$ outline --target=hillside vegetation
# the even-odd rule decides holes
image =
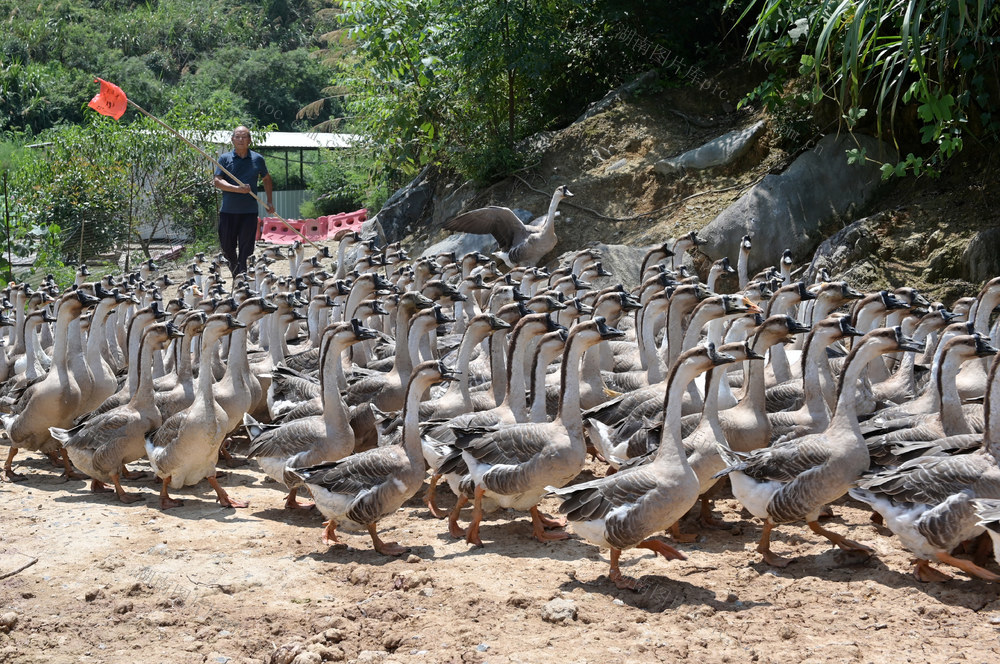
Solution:
[[[567,127],[596,99],[648,70],[657,70],[660,82],[645,94],[684,88],[722,101],[721,112],[763,113],[771,128],[771,143],[791,157],[823,134],[840,131],[872,133],[897,147],[900,157],[880,165],[884,176],[932,179],[948,171],[965,148],[985,155],[996,142],[1000,93],[995,43],[1000,33],[1000,4],[989,0],[840,2],[824,0],[714,0],[708,3],[554,0],[539,2],[467,3],[456,0],[336,2],[321,0],[131,2],[123,0],[0,2],[0,95],[1,167],[10,213],[10,238],[22,255],[37,255],[36,269],[50,270],[73,260],[98,257],[138,237],[134,220],[148,217],[182,223],[196,237],[211,242],[215,202],[207,164],[177,155],[170,141],[146,148],[150,127],[133,112],[115,124],[86,109],[96,75],[120,84],[132,99],[179,128],[216,128],[243,121],[255,129],[346,131],[362,137],[355,150],[326,156],[305,177],[316,198],[304,212],[318,216],[355,203],[377,210],[389,195],[428,165],[483,187],[544,161],[530,136]],[[149,169],[138,156],[143,151],[181,171],[150,200],[136,193],[152,186],[140,176]],[[94,246],[78,228],[95,228],[116,223]],[[638,184],[615,195],[624,201],[649,197]],[[856,162],[880,159],[859,149],[844,157]],[[46,152],[21,150],[28,144],[56,146]],[[580,144],[585,155],[596,147]]]

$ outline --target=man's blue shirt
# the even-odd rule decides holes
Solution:
[[[233,150],[220,155],[218,162],[244,183],[249,184],[252,190],[256,195],[258,179],[269,174],[263,156],[250,150],[246,158],[240,158]],[[258,213],[258,203],[251,195],[223,191],[222,212],[239,214]],[[231,183],[236,184],[220,169],[216,167],[215,176],[221,176]]]

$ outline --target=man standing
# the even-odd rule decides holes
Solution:
[[[263,156],[249,149],[251,140],[250,129],[241,125],[234,130],[231,139],[234,149],[220,156],[219,163],[245,184],[237,185],[218,167],[215,172],[214,186],[223,192],[223,200],[219,216],[218,232],[222,251],[228,262],[233,277],[245,273],[249,256],[253,252],[257,229],[258,203],[249,192],[257,193],[258,179],[262,179],[266,196],[266,209],[269,214],[275,213],[272,198],[272,179],[268,172]]]

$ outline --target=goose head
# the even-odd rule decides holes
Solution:
[[[723,315],[727,316],[734,315],[763,313],[762,309],[745,296],[736,294],[728,294],[720,296],[722,305]]]
[[[811,292],[803,280],[791,285],[795,286],[799,297],[800,301],[805,301],[817,299],[817,295]]]
[[[569,190],[567,185],[561,185],[554,191],[553,198],[558,201],[565,198],[569,198],[575,195]]]
[[[350,332],[354,340],[359,342],[378,338],[378,333],[373,329],[364,326],[360,320],[355,318],[348,323]]]
[[[428,360],[417,365],[412,372],[409,384],[422,383],[427,386],[444,382],[458,380],[460,373],[451,369],[443,362],[439,360]]]
[[[896,289],[893,294],[900,300],[908,304],[909,308],[922,307],[928,307],[930,303],[917,289],[910,287],[902,287]]]
[[[883,290],[878,293],[877,303],[879,301],[886,311],[891,311],[901,309],[911,308],[912,305],[900,299],[895,294],[890,293],[886,290]]]
[[[752,242],[751,235],[746,234],[741,238],[740,249],[742,253],[748,253],[752,248]]]
[[[409,291],[400,296],[397,307],[397,311],[402,312],[409,312],[410,314],[430,308],[434,306],[434,302],[420,293],[413,291]]]
[[[763,350],[777,343],[788,343],[793,341],[792,335],[810,332],[810,327],[801,323],[790,316],[784,315],[775,315],[766,319],[751,332],[754,338],[753,347],[758,350]]]
[[[530,311],[537,313],[550,313],[566,309],[567,305],[560,301],[550,293],[547,292],[542,294],[537,295],[526,302],[525,305]]]
[[[362,301],[356,311],[361,312],[364,317],[375,315],[388,315],[389,311],[384,307],[382,301],[377,299],[372,298]]]
[[[618,329],[608,325],[606,319],[602,316],[597,316],[591,321],[574,326],[574,330],[581,325],[587,326],[592,324],[599,336],[599,340],[611,340],[625,338],[625,333]]]
[[[990,339],[977,332],[952,336],[943,342],[939,351],[939,355],[958,356],[962,362],[979,357],[990,357],[997,354],[997,349],[990,344]]]
[[[728,256],[726,256],[713,262],[712,266],[710,269],[710,273],[718,274],[721,278],[723,276],[736,274],[736,270],[732,267]]]

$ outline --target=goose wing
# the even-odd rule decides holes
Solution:
[[[498,206],[489,206],[467,212],[457,216],[445,223],[443,227],[448,230],[477,234],[491,234],[497,241],[502,251],[509,251],[514,246],[521,243],[531,232],[510,208]]]
[[[322,432],[324,426],[321,418],[309,417],[291,421],[281,426],[263,428],[258,435],[252,442],[247,454],[247,458],[260,457],[289,458],[309,449],[316,440],[315,432],[317,425]]]
[[[388,494],[399,492],[399,483],[393,478],[409,466],[409,462],[398,447],[380,447],[350,456],[342,460],[293,470],[292,474],[300,478],[306,483],[320,487],[332,493],[355,497],[346,515],[351,520],[360,524],[375,523],[382,515],[382,509]]]
[[[126,411],[122,409],[115,409],[68,430],[67,433],[73,434],[62,444],[67,448],[96,450],[110,443],[118,440],[127,433],[128,426],[135,420],[136,411]]]
[[[1000,478],[988,472],[996,466],[982,456],[976,455],[920,457],[904,463],[897,468],[886,470],[863,477],[858,482],[859,487],[875,494],[880,494],[897,503],[935,504],[945,501],[948,497],[983,484],[996,485],[1000,490]]]
[[[492,465],[518,465],[530,461],[543,451],[547,443],[544,437],[539,435],[522,435],[521,426],[510,427],[489,426],[485,427],[469,427],[465,428],[453,427],[456,435],[455,447],[469,453],[480,463]]]
[[[502,495],[516,495],[532,489],[537,463],[543,460],[553,432],[543,430],[534,425],[516,425],[497,430],[493,428],[456,430],[455,446],[464,452],[470,454],[477,463],[490,466],[481,477],[485,488]]]
[[[562,504],[558,509],[572,521],[585,521],[604,518],[619,508],[637,503],[657,486],[656,476],[646,465],[617,472],[612,475],[587,482],[560,488],[546,487],[547,491],[562,498]]]
[[[718,477],[737,471],[758,481],[790,482],[804,473],[822,465],[828,460],[830,453],[829,447],[821,440],[810,437],[783,444],[755,450],[716,475]]]

